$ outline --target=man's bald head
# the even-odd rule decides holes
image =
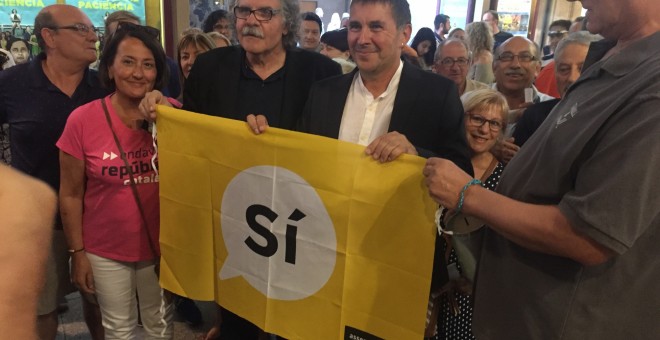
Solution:
[[[37,42],[40,48],[45,51],[47,48],[42,35],[42,29],[46,28],[57,27],[61,20],[72,15],[77,16],[81,15],[86,16],[79,8],[71,5],[61,4],[56,4],[54,5],[46,6],[39,12],[35,18],[34,27],[34,33],[37,39]]]

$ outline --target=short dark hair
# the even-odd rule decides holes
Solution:
[[[323,32],[323,28],[322,21],[318,15],[313,12],[306,12],[301,15],[301,19],[304,21],[313,21],[317,23],[319,27],[319,32]]]
[[[499,15],[497,11],[493,10],[489,10],[485,12],[484,11],[484,16],[486,13],[491,14],[491,15],[495,21],[499,22]],[[483,15],[482,16],[483,18]]]
[[[325,33],[321,36],[320,41],[341,51],[344,52],[349,50],[347,39],[348,35],[348,30],[344,28],[344,29],[329,31]]]
[[[45,51],[47,50],[47,46],[41,34],[42,29],[47,28],[54,27],[58,24],[54,21],[52,13],[48,10],[41,10],[35,18],[34,28],[34,32],[37,39],[37,43],[41,50]]]
[[[220,9],[210,13],[205,19],[202,25],[202,29],[204,33],[208,33],[212,31],[213,31],[213,27],[218,21],[222,19],[226,19],[230,22],[229,14],[226,10]]]
[[[411,24],[411,15],[409,5],[406,0],[352,0],[351,3],[351,8],[355,4],[368,4],[379,3],[391,6],[391,11],[397,27],[399,29],[403,28],[406,24]]]
[[[138,30],[118,29],[105,46],[101,56],[98,71],[99,77],[101,84],[107,88],[114,90],[115,86],[114,81],[110,79],[108,69],[113,63],[117,53],[119,44],[124,40],[130,37],[140,40],[153,54],[157,72],[154,89],[161,90],[167,83],[169,76],[169,68],[167,65],[165,53],[159,41],[147,33],[143,30]]]
[[[443,14],[437,14],[434,20],[434,26],[436,31],[437,31],[442,23],[443,25],[451,18],[447,15]]]
[[[567,31],[569,30],[572,23],[570,20],[560,19],[561,20],[556,20],[552,22],[551,23],[548,27],[558,26],[562,27]]]

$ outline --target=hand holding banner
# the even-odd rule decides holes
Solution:
[[[176,293],[202,300],[212,300],[269,332],[293,339],[336,339],[359,335],[363,337],[401,339],[422,338],[429,292],[435,233],[433,218],[436,207],[424,188],[422,170],[425,163],[422,158],[405,155],[390,163],[380,164],[364,154],[364,147],[327,138],[272,128],[256,137],[243,122],[160,107],[158,119],[161,209],[162,286]]]

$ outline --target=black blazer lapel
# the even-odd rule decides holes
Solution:
[[[353,80],[358,71],[357,68],[349,74],[340,77],[337,82],[336,87],[329,91],[328,92],[329,96],[326,108],[317,108],[323,112],[327,112],[323,116],[326,123],[323,126],[323,135],[334,138],[339,138],[339,132],[344,110],[347,99]]]
[[[224,117],[236,117],[240,120],[239,113],[239,86],[241,78],[241,63],[243,52],[242,48],[238,47],[227,59],[228,65],[220,68],[221,72],[226,72],[226,74],[218,74],[216,79],[219,79],[219,83],[220,91],[214,90],[213,93],[220,94],[219,103],[218,107],[221,107],[225,114]]]
[[[406,62],[404,62],[400,80],[395,99],[390,123],[388,131],[393,131],[402,130],[406,125],[411,116],[409,113],[414,107],[419,93],[418,88],[422,85],[420,72],[425,72],[418,69]]]

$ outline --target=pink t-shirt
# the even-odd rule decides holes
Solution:
[[[151,134],[143,129],[134,130],[127,127],[116,114],[110,100],[111,95],[102,99],[93,101],[74,110],[68,119],[63,133],[56,145],[62,151],[85,162],[86,187],[84,196],[82,225],[84,246],[89,253],[114,260],[131,262],[148,260],[154,257],[130,184],[130,178],[113,137],[102,107],[101,100],[105,100],[115,132],[131,166],[152,239],[159,254],[159,206],[158,177],[152,168],[151,161],[154,151]]]

